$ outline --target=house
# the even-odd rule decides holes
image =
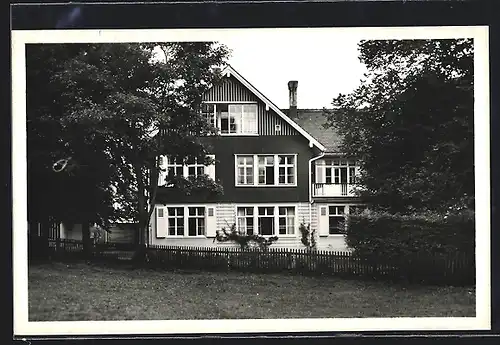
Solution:
[[[223,80],[209,89],[203,97],[203,114],[219,131],[220,136],[204,138],[211,143],[216,164],[209,166],[198,165],[194,162],[188,165],[178,164],[168,157],[162,157],[161,162],[166,174],[189,175],[206,174],[222,183],[224,194],[219,196],[185,195],[164,184],[165,175],[160,176],[160,185],[157,195],[157,201],[148,236],[150,244],[177,246],[225,246],[234,244],[214,241],[217,231],[235,224],[238,230],[244,233],[279,237],[273,247],[303,248],[299,227],[301,223],[310,224],[312,229],[316,229],[318,248],[325,250],[347,250],[344,237],[345,228],[341,224],[346,214],[356,209],[361,203],[352,190],[358,171],[356,161],[344,156],[339,150],[339,137],[333,130],[322,128],[325,120],[321,110],[303,110],[297,108],[297,81],[289,81],[288,86],[290,108],[282,111],[231,66],[227,66],[223,71]]]
[[[228,65],[223,71],[222,81],[208,90],[203,97],[203,114],[219,131],[220,135],[203,138],[213,149],[212,156],[216,161],[215,165],[206,166],[192,162],[187,165],[178,164],[167,156],[161,157],[163,172],[160,177],[156,203],[147,236],[150,245],[211,247],[216,246],[236,246],[234,243],[215,241],[217,232],[234,224],[243,233],[267,236],[278,236],[278,241],[272,247],[303,248],[299,227],[302,223],[316,230],[318,249],[339,251],[348,249],[345,242],[343,221],[345,216],[360,206],[361,202],[353,193],[353,185],[359,170],[355,160],[344,156],[339,150],[340,139],[333,129],[324,129],[325,117],[320,109],[297,109],[298,81],[289,81],[288,88],[290,104],[288,109],[281,110],[233,68]],[[185,176],[204,174],[221,183],[224,191],[223,195],[186,195],[176,189],[165,184],[166,173]],[[135,237],[132,223],[117,224],[101,239],[106,242],[134,242]],[[81,224],[70,227],[63,224],[51,228],[50,237],[82,240]]]

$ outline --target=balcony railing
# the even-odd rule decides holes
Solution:
[[[313,197],[330,197],[345,196],[349,197],[351,196],[355,196],[353,190],[355,185],[347,184],[334,184],[318,183],[314,183],[312,187],[313,193]]]

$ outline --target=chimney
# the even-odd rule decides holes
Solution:
[[[298,81],[290,81],[288,82],[289,96],[289,117],[293,119],[293,118],[297,118],[297,91]]]

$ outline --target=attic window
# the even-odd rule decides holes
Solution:
[[[215,104],[216,124],[222,135],[235,134],[257,134],[257,104]]]

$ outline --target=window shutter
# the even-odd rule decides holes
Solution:
[[[318,221],[318,225],[319,235],[322,236],[328,236],[329,234],[329,219],[327,210],[327,206],[320,206],[319,208]]]
[[[166,207],[157,206],[156,209],[156,237],[159,238],[165,238],[167,233],[167,224],[166,211]]]
[[[215,164],[210,164],[212,165],[206,165],[205,168],[205,172],[211,179],[215,181],[216,177],[215,172]],[[215,159],[215,155],[209,155],[207,156],[214,160]]]
[[[216,210],[215,206],[209,206],[207,207],[206,218],[206,236],[209,237],[215,237],[217,228],[216,230],[217,225],[216,220]]]

